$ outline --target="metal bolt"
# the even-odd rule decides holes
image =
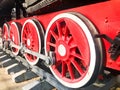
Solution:
[[[108,23],[108,17],[105,18],[105,23]]]

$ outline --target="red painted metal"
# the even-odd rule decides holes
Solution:
[[[20,35],[21,27],[19,26],[20,24],[16,22],[12,22],[10,25],[10,38],[15,44],[19,46],[20,44]],[[15,48],[12,48],[12,50],[13,54],[17,55],[19,53],[19,49]]]
[[[100,33],[101,34],[105,34],[111,38],[114,39],[114,38],[120,31],[120,9],[119,11],[120,0],[109,0],[111,1],[107,1],[99,3],[83,6],[70,9],[65,10],[52,13],[41,15],[31,17],[29,18],[34,18],[38,19],[43,26],[45,30],[52,19],[52,18],[61,13],[68,12],[77,12],[82,14],[88,18],[93,23]],[[110,55],[108,52],[109,46],[110,48],[110,43],[107,41],[103,39],[103,41],[105,49],[105,54],[106,58],[103,60],[105,63],[105,67],[120,71],[120,57],[116,60],[115,61],[111,60]],[[18,21],[21,22],[22,18],[21,20]],[[63,42],[63,45],[65,42],[67,41]],[[77,32],[76,35],[78,35]]]
[[[72,82],[72,83],[80,81],[85,75],[87,71],[87,65],[88,67],[90,60],[89,62],[90,54],[89,47],[86,36],[84,34],[81,29],[76,23],[69,19],[63,18],[58,20],[50,27],[47,37],[47,51],[54,51],[56,54],[56,64],[52,66],[53,71],[55,72],[58,77],[63,79],[64,81],[68,82]],[[77,46],[76,40],[76,38],[77,40],[79,35],[79,38],[80,42],[79,41],[80,46]],[[66,77],[66,73],[69,72],[70,74],[70,78]],[[75,36],[71,34],[75,34],[76,32],[78,35],[78,36]],[[75,76],[75,69],[76,71],[78,76]],[[82,67],[79,67],[80,64],[82,64]],[[68,26],[66,22],[69,22],[69,24]],[[71,27],[74,26],[74,28],[68,28]],[[59,71],[60,69],[61,67],[61,71]],[[70,33],[73,32],[75,33]],[[73,69],[74,66],[74,71]],[[84,66],[84,70],[83,68]],[[80,31],[82,32],[79,32]],[[52,40],[54,41],[51,41]],[[83,63],[80,63],[81,62]]]
[[[80,14],[71,12],[72,13],[66,13],[60,14],[54,17],[48,26],[45,37],[45,52],[52,51],[54,51],[56,56],[55,64],[49,67],[55,77],[64,85],[71,88],[76,88],[81,87],[89,83],[89,84],[93,82],[95,80],[92,78],[97,78],[97,74],[98,74],[103,64],[101,61],[103,60],[103,55],[102,57],[103,52],[102,48],[101,39],[99,38],[94,38],[94,35],[98,34],[98,33],[94,26],[87,18]]]
[[[8,40],[9,38],[9,24],[8,23],[4,23],[3,28],[3,38],[4,40]]]
[[[41,49],[43,48],[43,42],[44,38],[43,40],[44,31],[40,23],[35,19],[29,19],[25,21],[21,32],[21,41],[24,46],[25,44],[25,47],[36,52],[41,53]],[[24,55],[26,59],[30,65],[34,65],[38,63],[39,59],[39,58],[30,54],[25,53]]]
[[[77,12],[82,14],[88,18],[90,20],[91,20],[100,33],[101,34],[105,34],[111,38],[114,39],[114,38],[120,31],[120,9],[119,11],[120,0],[111,0],[113,1],[108,1],[94,4],[80,7],[70,9],[57,12],[49,14],[39,16],[35,16],[33,17],[39,19],[39,20],[42,24],[45,29],[46,29],[48,25],[52,18],[61,13],[68,12]],[[111,60],[110,55],[108,52],[109,46],[110,48],[110,43],[107,41],[103,39],[103,41],[105,49],[105,54],[106,58],[103,60],[105,63],[105,67],[107,67],[112,69],[119,70],[120,72],[120,57],[115,61]],[[77,36],[77,33],[76,34]]]
[[[26,23],[23,29],[22,37],[22,41],[26,46],[27,48],[34,51],[39,52],[39,42],[37,41],[39,41],[37,33],[35,29],[37,29],[32,25],[34,24],[27,22],[29,23]],[[37,59],[35,56],[29,54],[25,54],[26,58],[31,62],[32,62]]]

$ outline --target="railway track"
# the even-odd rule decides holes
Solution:
[[[41,84],[43,86],[43,84],[40,83],[44,83],[44,87],[43,88],[45,89],[43,90],[49,90],[50,89],[55,88],[55,87],[61,90],[70,90],[70,89],[65,87],[58,82],[52,75],[46,72],[42,69],[36,66],[31,66],[27,63],[25,59],[19,56],[14,56],[11,52],[10,50],[4,50],[6,49],[2,50],[1,48],[0,53],[0,65],[5,68],[6,68],[6,70],[8,74],[12,74],[12,80],[17,83],[23,82],[27,80],[34,79],[32,78],[40,77],[40,80],[37,81],[32,83],[32,86],[31,84],[24,87],[25,88],[24,90],[28,89],[27,90],[31,89],[29,88],[34,88],[37,90],[36,88],[39,88],[37,87],[41,88]],[[47,85],[46,83],[47,81]],[[42,90],[43,89],[39,89]]]
[[[39,77],[39,79],[28,84],[21,88],[24,90],[52,90],[56,89],[61,90],[73,90],[72,88],[68,88],[59,83],[53,76],[53,75],[45,71],[39,67],[37,66],[33,66],[29,65],[23,57],[19,56],[14,56],[10,50],[6,49],[0,49],[0,66],[6,69],[6,72],[12,76],[11,78],[14,82],[19,83],[29,80],[34,78]],[[118,88],[115,87],[112,87],[113,86],[114,86],[116,82],[115,83],[116,79],[115,81],[116,78],[113,78],[109,80],[110,81],[105,83],[106,85],[101,87],[101,86],[99,87],[92,85],[88,87],[79,89],[73,89],[76,90],[99,90],[103,89],[104,90],[115,90],[115,89],[116,88],[116,89],[117,90],[119,90],[119,86]]]

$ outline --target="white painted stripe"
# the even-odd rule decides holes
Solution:
[[[0,55],[0,59],[6,57],[8,55],[2,55],[1,57]]]
[[[12,76],[12,81],[15,82],[15,78],[26,72],[26,70],[21,70],[20,72],[14,73],[10,76]]]
[[[10,58],[8,59],[7,59],[1,62],[1,64],[3,64],[11,60],[11,58]]]
[[[28,84],[23,87],[22,86],[22,90],[30,90],[37,85],[41,83],[39,81],[35,81],[33,82],[32,82]]]
[[[4,52],[0,51],[0,55],[1,54]]]
[[[8,75],[8,71],[9,69],[14,67],[18,65],[18,63],[14,63],[16,64],[13,64],[5,68],[5,71]]]

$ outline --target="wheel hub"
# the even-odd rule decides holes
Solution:
[[[30,39],[27,39],[27,45],[30,46],[31,44]]]
[[[3,37],[6,39],[6,36]]]
[[[12,38],[13,42],[15,40],[13,35]]]
[[[69,47],[66,42],[67,41],[65,41],[61,39],[57,41],[57,44],[56,47],[57,45],[56,49],[57,53],[57,57],[61,62],[64,61],[67,63],[69,61],[70,51]]]
[[[58,47],[58,52],[60,56],[65,56],[66,54],[66,49],[64,45],[62,44],[61,43]]]

